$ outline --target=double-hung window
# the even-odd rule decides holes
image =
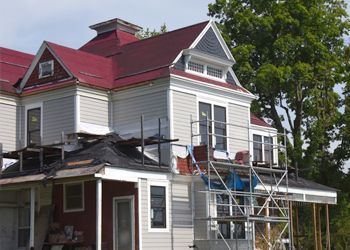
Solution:
[[[29,242],[30,226],[30,209],[27,207],[22,207],[18,208],[18,238],[17,242],[18,248],[26,248]]]
[[[67,212],[72,212],[83,211],[84,209],[84,186],[83,182],[78,182],[74,183],[68,183],[64,184],[64,211]]]
[[[41,109],[39,106],[38,108],[28,109],[27,112],[27,145],[40,145],[41,141]]]
[[[273,141],[273,137],[267,136],[258,135],[254,134],[253,137],[253,158],[255,162],[264,162],[268,164],[274,164],[274,156]]]
[[[215,144],[215,149],[223,150],[227,150],[227,140],[226,135],[227,137],[226,120],[226,108],[216,105],[214,105],[202,102],[199,102],[199,120],[200,120],[199,124],[200,140],[200,144],[208,145],[208,137],[209,139],[209,145],[213,145],[213,139]],[[215,117],[213,122],[212,117]]]
[[[166,187],[164,186],[152,186],[154,185],[150,186],[150,197],[151,217],[150,215],[151,223],[151,228],[158,228],[163,229],[167,227],[166,212]]]

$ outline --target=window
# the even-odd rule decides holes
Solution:
[[[224,220],[218,221],[218,225],[220,232],[216,237],[220,239],[222,237],[225,239],[245,239],[245,226],[244,222],[239,223],[233,223],[232,221]],[[216,210],[218,218],[222,218],[236,216],[240,214],[238,207],[237,207],[229,196],[224,194],[217,194],[216,197],[216,204],[217,202]],[[244,203],[242,197],[237,196],[236,199],[237,203],[240,205],[241,209],[244,209]]]
[[[18,208],[18,241],[17,243],[19,248],[24,247],[22,248],[27,247],[28,243],[29,243],[30,229],[30,209],[27,207],[22,207]]]
[[[222,78],[223,71],[222,70],[211,66],[207,66],[207,75],[212,76],[218,78]]]
[[[204,73],[204,65],[202,64],[196,63],[192,61],[189,61],[188,64],[188,68],[189,70],[201,73]]]
[[[64,212],[68,212],[83,211],[84,209],[84,187],[83,182],[78,182],[80,183],[72,183],[64,184]]]
[[[30,145],[40,145],[41,141],[41,108],[33,108],[35,109],[31,109],[27,110],[27,144]]]
[[[254,134],[253,137],[253,150],[254,158],[253,156],[254,161],[259,162],[264,162],[272,165],[274,162],[273,141],[273,137],[263,136]]]
[[[53,75],[54,71],[54,61],[52,60],[44,62],[43,62],[39,64],[39,78],[43,78],[48,77]]]
[[[150,210],[151,216],[150,215],[151,220],[151,228],[165,228],[167,227],[166,220],[166,187],[164,186],[150,186],[150,192],[151,212]]]
[[[208,145],[207,139],[208,141],[207,125],[209,125],[208,129],[210,134],[215,134],[212,136],[209,135],[209,145],[212,145],[213,137],[214,137],[215,141],[215,149],[223,150],[227,150],[227,141],[226,134],[227,136],[226,125],[226,108],[221,106],[213,105],[207,103],[199,102],[199,128],[201,136],[200,139],[200,144],[204,145]],[[212,121],[212,111],[214,114],[214,121]],[[209,124],[207,124],[207,119],[209,120]],[[214,132],[213,128],[214,126]]]

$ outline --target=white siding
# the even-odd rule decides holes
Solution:
[[[90,97],[82,96],[80,96],[80,120],[81,122],[93,124],[103,126],[109,126],[109,105],[107,100],[103,100]]]
[[[193,120],[197,120],[197,104],[195,95],[185,93],[177,91],[173,91],[173,122],[174,138],[179,139],[179,144],[187,145],[191,143],[191,124],[190,126],[191,119],[191,115]],[[192,132],[196,133],[196,125],[193,126],[194,131]]]
[[[43,144],[50,144],[59,141],[61,136],[62,130],[66,134],[74,132],[74,96],[69,96],[62,98],[56,99],[43,102]]]
[[[230,152],[234,154],[242,150],[248,150],[248,125],[249,117],[250,119],[249,112],[250,112],[248,107],[242,106],[235,104],[229,103],[228,110],[228,122],[235,125],[243,126],[245,127],[229,126],[228,130],[229,136],[236,139],[231,139],[229,140]]]
[[[17,135],[19,127],[18,128],[19,124],[17,121],[17,109],[16,105],[12,105],[8,104],[0,103],[0,143],[4,144],[3,145],[3,150],[8,151],[16,150],[17,139]]]

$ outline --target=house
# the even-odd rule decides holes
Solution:
[[[283,136],[264,121],[250,113],[250,104],[255,97],[241,85],[231,67],[235,62],[214,21],[207,21],[139,41],[135,36],[140,27],[120,19],[115,19],[89,26],[98,34],[80,48],[75,49],[44,41],[36,55],[0,48],[0,141],[2,145],[1,161],[5,163],[0,176],[0,249],[61,249],[65,246],[81,249],[253,249],[260,246],[294,246],[293,232],[297,232],[292,214],[298,204],[312,203],[316,217],[316,204],[336,204],[337,195],[336,190],[301,178],[291,173],[288,164],[278,159],[279,152],[284,152]]]

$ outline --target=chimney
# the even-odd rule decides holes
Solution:
[[[117,18],[102,22],[89,26],[90,29],[96,30],[98,36],[99,35],[110,31],[117,30],[121,30],[129,33],[133,35],[135,35],[135,33],[143,29],[142,28],[142,27],[136,25],[125,21],[121,19]]]

